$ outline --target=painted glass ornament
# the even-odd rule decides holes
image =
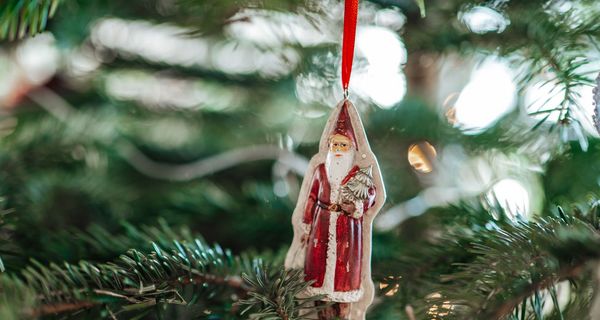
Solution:
[[[378,163],[370,148],[359,114],[352,103],[345,99],[333,110],[321,138],[319,152],[312,158],[300,192],[299,199],[292,218],[294,229],[294,239],[287,255],[285,264],[287,268],[303,268],[306,281],[313,281],[306,292],[306,296],[325,295],[324,301],[335,302],[331,310],[325,310],[319,314],[319,319],[364,319],[366,310],[373,300],[374,290],[371,274],[370,258],[371,254],[371,232],[372,220],[385,202],[385,191]]]

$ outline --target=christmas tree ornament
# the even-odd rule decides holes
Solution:
[[[593,90],[593,94],[594,112],[593,119],[594,125],[597,131],[600,133],[600,73],[596,79],[596,86]]]
[[[344,29],[342,55],[342,82],[344,98],[331,113],[321,137],[318,152],[311,160],[299,194],[298,201],[292,217],[294,237],[285,262],[286,269],[299,268],[304,270],[305,280],[311,282],[304,295],[309,296],[324,295],[318,319],[342,319],[359,320],[365,318],[366,311],[374,297],[374,285],[371,278],[371,238],[372,222],[385,200],[385,190],[377,160],[370,148],[358,111],[348,99],[348,86],[351,73],[358,8],[358,0],[347,0],[345,4]]]

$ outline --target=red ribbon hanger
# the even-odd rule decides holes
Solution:
[[[344,97],[347,98],[349,84],[352,68],[354,53],[355,40],[359,0],[345,0],[344,23],[342,53],[342,85],[344,93]]]

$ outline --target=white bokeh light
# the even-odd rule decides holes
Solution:
[[[476,134],[485,130],[514,108],[516,104],[516,85],[513,80],[513,76],[508,66],[505,62],[495,58],[486,60],[477,67],[472,74],[469,82],[462,90],[455,104],[456,118],[456,125],[462,129],[466,134]]]
[[[407,57],[406,49],[397,34],[387,28],[368,26],[359,29],[357,37],[357,46],[360,54],[368,60],[370,68],[379,70],[382,69],[389,69],[400,66],[406,63]]]
[[[361,93],[369,97],[375,104],[384,109],[391,108],[403,98],[406,92],[406,80],[404,74],[391,72],[379,73],[367,71],[367,73],[357,75],[355,80],[355,86],[358,87],[357,92]]]
[[[407,55],[406,49],[397,34],[387,28],[371,26],[359,28],[357,35],[357,55],[366,58],[368,64],[365,72],[361,70],[353,74],[351,85],[351,91],[356,91],[359,95],[368,97],[381,108],[390,108],[400,101],[404,96],[406,92],[406,80],[401,67],[406,63]]]
[[[334,41],[334,36],[325,32],[327,21],[311,16],[280,12],[271,10],[251,9],[243,9],[230,18],[231,22],[225,28],[226,34],[233,38],[243,40],[249,41],[262,46],[275,47],[280,47],[290,44],[298,45],[306,47]]]
[[[32,38],[28,38],[17,47],[15,59],[22,71],[22,75],[26,77],[29,82],[34,85],[38,85],[44,83],[54,75],[59,67],[60,53],[56,45],[55,37],[49,33],[43,33]]]
[[[510,21],[501,13],[491,8],[483,6],[476,6],[461,14],[460,14],[459,18],[469,29],[471,31],[475,33],[482,34],[490,32],[495,32],[499,33],[503,32],[510,23]]]
[[[249,42],[232,39],[220,41],[207,37],[192,37],[188,35],[194,30],[169,24],[154,24],[146,21],[132,20],[127,20],[116,18],[104,18],[95,23],[91,32],[91,40],[95,47],[113,50],[125,59],[133,56],[137,56],[152,62],[187,67],[198,67],[210,70],[217,69],[228,74],[237,75],[250,74],[256,72],[265,78],[277,78],[288,74],[300,63],[300,56],[295,49],[288,47],[281,50],[270,50]]]
[[[383,9],[376,12],[375,21],[378,26],[379,26],[388,28],[392,30],[400,30],[405,24],[407,20],[405,15],[398,10],[392,9]]]
[[[101,62],[95,55],[93,51],[88,47],[83,47],[78,49],[73,50],[69,53],[68,58],[66,62],[66,70],[69,76],[71,77],[80,79],[92,76],[101,66]]]
[[[516,221],[518,216],[526,221],[531,213],[530,204],[530,198],[529,193],[522,183],[514,179],[508,178],[499,181],[493,185],[486,195],[486,199],[489,203],[498,205],[508,217],[511,220]]]
[[[27,93],[32,88],[42,85],[54,77],[61,66],[61,60],[60,51],[52,34],[45,32],[34,37],[25,39],[17,45],[13,55],[10,51],[0,50],[0,106],[13,106],[23,98],[23,94]]]
[[[12,61],[6,52],[0,49],[0,105],[4,105],[5,101],[4,101],[15,89],[19,82],[21,77],[20,73],[18,69],[12,62]]]
[[[216,111],[229,110],[238,107],[246,95],[235,87],[225,91],[218,85],[200,80],[171,77],[158,74],[153,74],[142,71],[128,70],[124,70],[116,72],[109,72],[104,77],[105,89],[108,95],[118,100],[129,101],[134,101],[148,107],[161,109],[168,108],[195,110],[199,109]]]

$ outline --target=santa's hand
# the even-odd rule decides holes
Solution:
[[[306,233],[302,235],[300,240],[302,245],[304,245],[308,242],[309,234]]]
[[[356,207],[354,203],[350,202],[345,202],[341,204],[341,207],[345,214],[350,215],[354,215],[352,214],[356,211]]]

